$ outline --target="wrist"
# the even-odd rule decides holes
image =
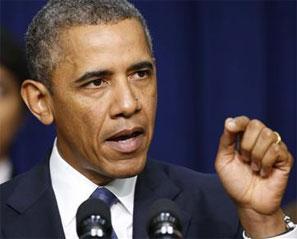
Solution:
[[[284,219],[284,215],[281,209],[277,210],[275,213],[267,215],[265,213],[265,215],[258,213],[252,209],[239,209],[238,212],[241,223],[247,235],[252,238],[266,238],[275,236],[286,232],[287,230],[286,223],[285,225]]]

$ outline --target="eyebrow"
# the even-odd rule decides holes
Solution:
[[[87,72],[77,79],[74,82],[77,84],[81,83],[93,77],[96,77],[101,78],[113,75],[113,72],[109,70],[99,70],[97,71],[93,71]],[[148,68],[152,70],[154,68],[152,63],[149,61],[142,61],[128,67],[127,71],[133,71],[141,69]]]
[[[144,61],[131,65],[128,69],[128,71],[139,70],[139,69],[148,68],[152,70],[154,68],[152,63],[149,61]]]
[[[100,78],[112,75],[113,73],[111,71],[107,70],[97,70],[99,71],[94,71],[88,72],[83,75],[77,79],[76,78],[75,83],[80,83],[86,81],[88,79],[93,78],[91,77],[96,77]]]

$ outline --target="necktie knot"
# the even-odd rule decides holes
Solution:
[[[107,204],[110,207],[118,201],[118,199],[111,191],[104,187],[99,187],[91,194],[90,198],[96,198],[101,200]],[[117,236],[114,230],[112,230],[112,232],[111,239],[117,239]]]
[[[104,187],[98,187],[92,194],[90,197],[91,198],[97,198],[101,200],[107,204],[110,208],[114,203],[116,203],[118,199],[117,198],[111,191]]]

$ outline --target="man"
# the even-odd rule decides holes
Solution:
[[[1,187],[1,232],[5,238],[23,237],[76,238],[75,227],[75,214],[78,207],[82,202],[90,197],[97,187],[104,186],[117,196],[118,202],[111,207],[112,224],[118,238],[147,238],[146,228],[147,212],[154,201],[160,198],[167,198],[172,200],[180,207],[184,238],[242,238],[241,224],[245,235],[255,238],[271,237],[282,234],[286,237],[296,237],[296,230],[285,221],[280,205],[293,159],[279,135],[257,120],[251,120],[244,116],[227,119],[220,142],[216,162],[216,168],[220,179],[226,191],[234,202],[235,208],[226,196],[216,177],[197,173],[190,170],[149,160],[147,162],[147,153],[152,138],[157,100],[156,79],[156,72],[150,36],[144,20],[138,11],[126,1],[65,0],[63,1],[49,1],[33,20],[27,34],[27,51],[32,80],[25,81],[22,87],[22,96],[32,113],[44,124],[56,123],[57,138],[49,159],[28,173]],[[235,146],[238,133],[243,133],[239,153]]]
[[[0,56],[0,129],[1,138],[0,141],[0,184],[8,180],[17,174],[17,170],[13,167],[12,159],[10,154],[12,145],[18,130],[24,117],[24,107],[19,93],[22,81],[28,77],[24,56],[23,52],[13,39],[10,34],[1,27],[0,38],[1,49]]]

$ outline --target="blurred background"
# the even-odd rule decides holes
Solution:
[[[210,173],[214,173],[214,162],[219,138],[223,128],[225,117],[243,115],[264,121],[269,127],[278,131],[296,158],[296,109],[296,1],[246,1],[238,0],[236,1],[133,1],[146,18],[152,35],[158,70],[158,113],[154,140],[150,152],[152,158],[178,164],[200,171]],[[10,155],[17,173],[26,171],[47,155],[52,145],[55,134],[54,126],[46,127],[42,125],[28,113],[10,151]],[[1,0],[1,25],[11,32],[21,45],[24,46],[24,33],[32,18],[46,1],[14,0]],[[295,164],[283,203],[287,204],[296,200],[296,164]]]

